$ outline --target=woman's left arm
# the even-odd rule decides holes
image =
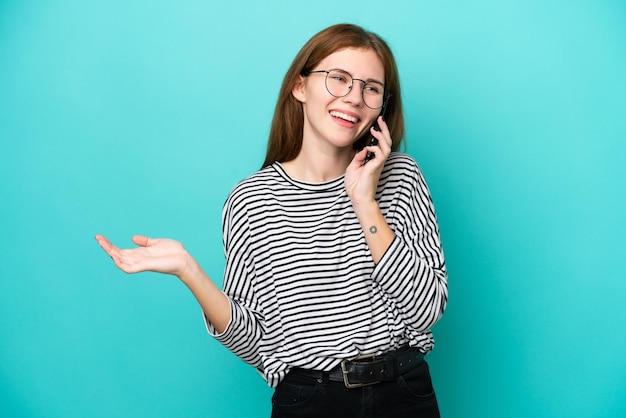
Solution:
[[[394,198],[388,214],[389,220],[395,234],[384,255],[377,264],[373,273],[373,277],[398,308],[407,327],[415,332],[423,332],[432,327],[441,317],[446,307],[448,295],[447,274],[438,225],[431,196],[423,175],[415,163],[411,159],[411,165],[403,164],[402,170],[405,177],[394,184],[393,190]]]
[[[392,168],[397,179],[383,192],[395,195],[392,206],[387,208],[384,215],[376,196],[382,171],[391,152],[392,139],[386,123],[379,117],[380,132],[371,130],[371,134],[378,139],[378,145],[366,147],[356,155],[346,171],[346,189],[363,230],[365,239],[376,267],[373,273],[373,277],[398,308],[407,327],[419,333],[431,328],[442,315],[446,305],[448,296],[447,275],[434,207],[430,193],[420,169],[410,157]],[[366,151],[374,152],[375,158],[363,165]]]

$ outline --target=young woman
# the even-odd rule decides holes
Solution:
[[[272,399],[272,417],[439,417],[438,407],[424,355],[434,347],[430,329],[442,315],[447,301],[447,276],[433,204],[422,174],[413,159],[397,151],[405,134],[399,80],[395,61],[387,44],[380,37],[357,26],[344,24],[330,27],[316,34],[299,52],[285,76],[274,115],[264,167],[234,187],[223,210],[223,238],[227,258],[222,293],[178,241],[133,236],[137,248],[120,250],[99,234],[96,239],[119,268],[128,273],[155,271],[175,275],[192,291],[203,310],[208,331],[236,355],[260,371],[270,386],[277,388]],[[386,107],[385,121],[379,116]],[[371,126],[377,121],[380,131]]]

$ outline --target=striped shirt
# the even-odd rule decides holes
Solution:
[[[416,162],[406,154],[392,153],[387,160],[380,177],[376,199],[387,222],[396,236],[377,265],[373,260],[345,189],[343,177],[322,183],[306,183],[292,179],[278,162],[266,167],[235,186],[225,204],[223,212],[223,236],[226,259],[223,291],[230,299],[231,319],[225,331],[219,335],[207,320],[207,330],[236,355],[260,371],[270,386],[275,387],[293,366],[328,371],[345,359],[394,350],[407,343],[425,353],[433,348],[431,328],[442,315],[447,301],[447,276],[434,208],[426,183]]]

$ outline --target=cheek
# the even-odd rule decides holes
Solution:
[[[379,114],[377,111],[372,111],[368,118],[369,122],[368,124],[367,122],[368,129],[375,124]]]

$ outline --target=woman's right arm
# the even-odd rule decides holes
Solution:
[[[177,276],[190,290],[200,305],[207,319],[215,328],[220,333],[225,330],[230,321],[230,300],[220,290],[185,249],[181,243],[173,240],[160,238],[154,239],[143,236],[133,236],[132,241],[139,247],[128,249],[121,249],[115,246],[107,239],[101,235],[96,235],[96,240],[102,248],[113,260],[116,266],[123,271],[130,274],[146,271],[152,271]]]

